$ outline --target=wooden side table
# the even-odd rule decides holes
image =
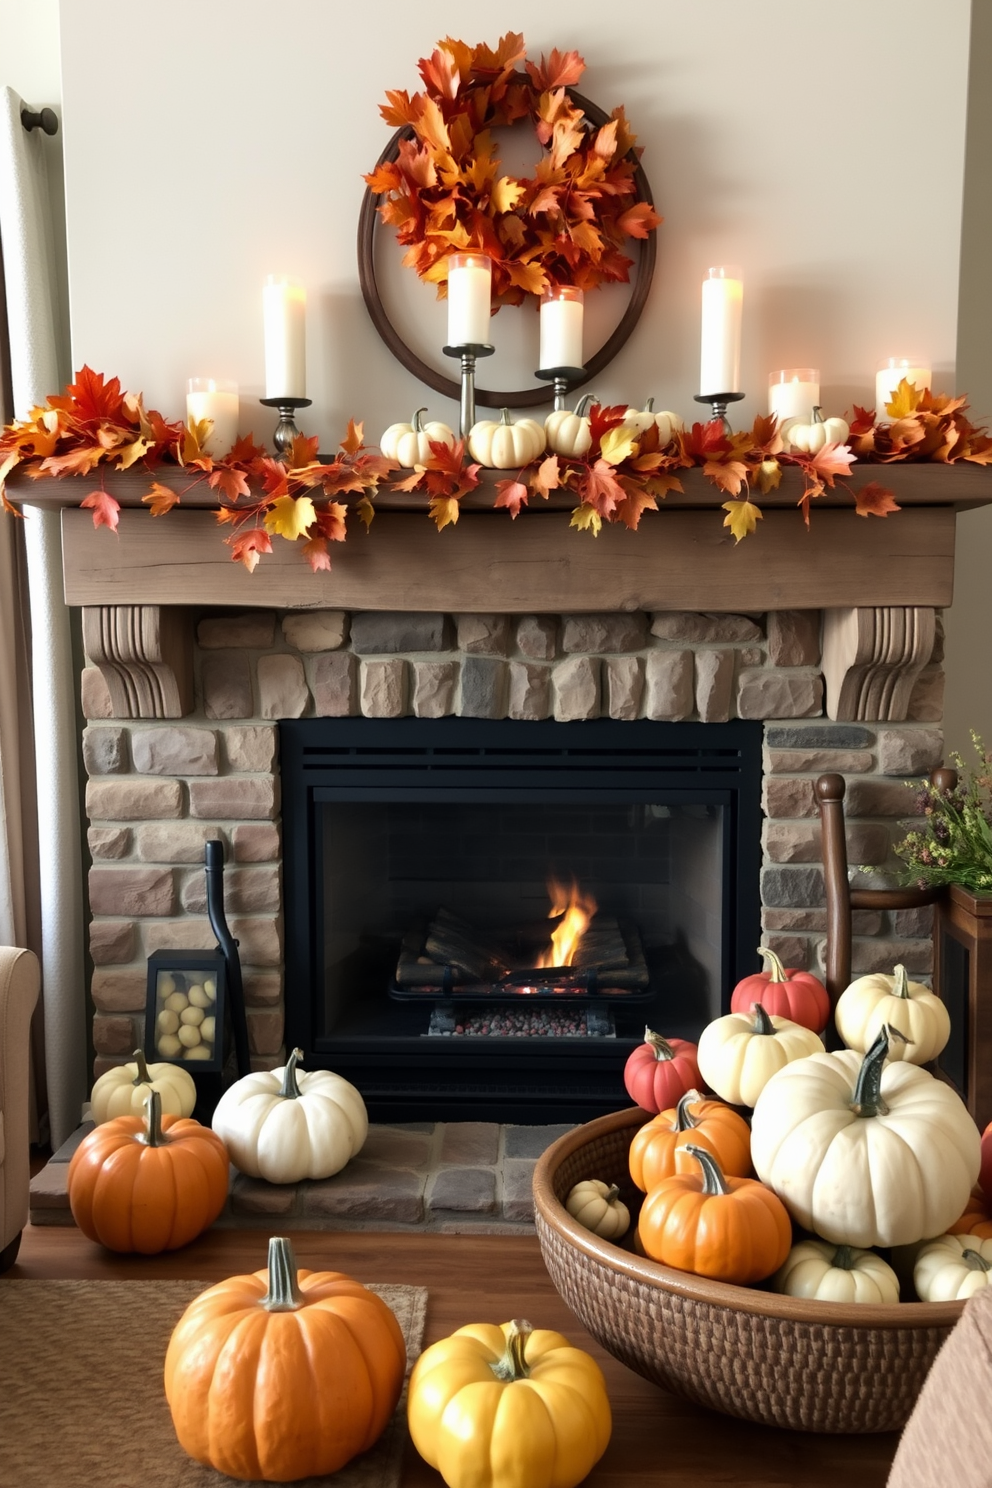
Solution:
[[[953,1034],[941,1064],[965,1093],[969,1110],[982,1131],[992,1119],[992,897],[978,898],[954,884],[947,889],[937,903],[934,925],[934,986],[948,1006]]]

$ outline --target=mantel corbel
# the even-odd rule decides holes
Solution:
[[[933,653],[936,630],[935,609],[923,606],[878,606],[825,609],[823,619],[822,666],[826,689],[826,709],[829,719],[844,721],[905,721],[914,684]]]
[[[193,711],[192,626],[190,610],[180,606],[115,604],[82,606],[83,645],[91,662],[99,669],[107,684],[114,718],[181,718]]]

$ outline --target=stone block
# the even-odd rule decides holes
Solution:
[[[146,821],[150,819],[173,819],[182,816],[182,786],[177,780],[154,780],[123,777],[118,779],[94,779],[87,783],[85,797],[87,814],[92,821]]]
[[[908,706],[908,716],[911,720],[923,722],[939,722],[943,716],[944,690],[944,674],[941,668],[928,666],[920,675],[913,689]]]
[[[405,1169],[385,1169],[377,1165],[364,1163],[360,1156],[334,1177],[305,1185],[302,1190],[303,1212],[306,1217],[418,1224],[424,1216],[424,1176]]]
[[[503,1144],[504,1158],[521,1158],[536,1159],[557,1139],[572,1129],[572,1123],[550,1125],[508,1125],[503,1128]]]
[[[354,652],[361,656],[446,651],[452,649],[453,636],[449,616],[442,614],[391,612],[358,612],[351,616],[351,645]]]
[[[766,821],[763,827],[763,844],[766,855],[775,863],[822,863],[820,823],[816,820],[782,821]],[[848,861],[853,864],[880,864],[887,860],[889,849],[889,834],[885,827],[877,823],[847,822],[847,841]]]
[[[452,715],[455,710],[455,697],[460,665],[454,660],[440,661],[415,661],[411,663],[413,677],[412,696],[412,710],[415,717],[433,719]]]
[[[614,656],[604,659],[602,667],[604,709],[610,718],[625,721],[635,720],[639,717],[644,690],[644,663],[642,658],[633,656]]]
[[[407,713],[408,663],[402,659],[362,661],[360,672],[360,694],[361,712],[365,717],[382,718],[402,717]]]
[[[820,661],[820,612],[816,610],[771,611],[767,618],[767,649],[769,661],[775,666],[786,667],[818,666]]]
[[[444,1169],[435,1177],[429,1196],[428,1207],[431,1213],[493,1214],[496,1210],[496,1187],[495,1174],[492,1169],[451,1167]]]
[[[271,1184],[261,1179],[255,1179],[240,1173],[235,1176],[230,1195],[230,1207],[234,1214],[269,1216],[289,1216],[296,1214],[299,1201],[299,1186],[295,1184]]]
[[[131,962],[137,956],[135,927],[131,920],[93,919],[89,926],[89,941],[91,958],[96,965],[119,964]]]
[[[168,916],[174,913],[176,901],[172,870],[153,867],[94,865],[89,871],[88,883],[90,908],[93,915]]]
[[[274,644],[276,616],[272,612],[254,609],[239,614],[222,616],[205,616],[200,619],[197,629],[197,638],[202,649],[266,649]]]
[[[277,864],[256,867],[227,869],[224,878],[225,901],[228,912],[274,912],[280,908],[280,872]],[[196,872],[188,877],[182,887],[181,898],[183,907],[188,913],[205,914],[207,909],[205,878],[204,872]]]
[[[84,765],[88,775],[95,776],[121,773],[128,768],[127,744],[125,731],[122,727],[100,726],[89,726],[84,729],[82,737],[82,750]]]
[[[628,614],[579,614],[564,617],[562,627],[562,650],[564,654],[585,654],[630,653],[643,649],[647,643],[647,617],[641,611]]]
[[[872,752],[861,750],[817,749],[766,749],[764,751],[764,768],[770,774],[795,774],[805,772],[816,772],[863,773],[872,770],[874,759]]]
[[[231,839],[235,862],[279,862],[281,855],[281,839],[278,825],[266,822],[241,824],[231,830]]]
[[[508,670],[506,662],[487,656],[466,655],[461,663],[459,716],[486,719],[502,719],[507,715]]]
[[[773,907],[764,907],[761,917],[763,930],[795,930],[809,932],[825,932],[827,928],[826,909],[804,909]],[[875,935],[881,930],[882,916],[879,911],[855,910],[852,914],[852,930],[855,935]]]
[[[92,1120],[86,1120],[81,1123],[52,1155],[50,1161],[54,1163],[69,1163],[83,1141],[95,1127],[96,1123]]]
[[[819,867],[772,866],[761,868],[761,900],[764,905],[780,907],[817,907],[825,903],[823,872]]]
[[[144,949],[146,956],[157,950],[167,951],[212,949],[217,942],[207,918],[184,917],[170,920],[145,922],[140,928]]]
[[[747,719],[775,719],[817,716],[822,712],[823,684],[820,674],[795,671],[778,671],[768,668],[745,670],[739,675],[737,709],[739,717]]]
[[[845,801],[845,815],[861,817],[884,816],[892,817],[913,816],[915,808],[916,788],[893,780],[866,776],[847,781]]]
[[[33,1225],[37,1223],[36,1210],[65,1211],[67,1217],[65,1223],[74,1224],[70,1210],[67,1178],[68,1164],[49,1161],[42,1170],[30,1179],[30,1208]],[[46,1218],[41,1222],[52,1222]]]
[[[265,719],[301,718],[307,710],[310,699],[302,661],[299,656],[283,653],[260,656],[257,662],[257,680],[259,696],[259,713]]]
[[[447,1122],[442,1129],[440,1160],[441,1164],[454,1164],[467,1166],[495,1164],[498,1158],[500,1130],[499,1125],[493,1122]]]
[[[215,730],[169,724],[154,728],[136,728],[131,734],[131,748],[135,771],[145,774],[188,776],[193,775],[216,775],[219,769],[217,738]]]
[[[214,779],[197,779],[189,783],[190,813],[194,818],[228,820],[232,819],[273,820],[278,810],[278,780],[270,776],[227,776]]]
[[[205,847],[207,841],[220,835],[218,828],[187,821],[141,824],[136,831],[135,838],[138,857],[145,862],[170,863],[203,863]]]
[[[822,749],[864,750],[870,749],[874,741],[874,732],[857,724],[825,723],[821,725],[770,725],[766,728],[765,743],[769,749],[817,750]]]
[[[942,761],[944,752],[944,739],[942,730],[934,728],[914,728],[880,727],[877,732],[877,752],[879,772],[884,775],[915,776],[927,774]]]
[[[762,785],[762,810],[768,818],[802,818],[819,816],[812,777],[800,778],[768,776],[764,779]]]
[[[900,938],[931,938],[933,932],[934,910],[932,904],[891,912],[890,923],[893,934]]]
[[[404,1168],[420,1171],[428,1166],[432,1143],[432,1136],[400,1130],[389,1126],[372,1125],[369,1130],[367,1139],[361,1150],[361,1157],[365,1162],[382,1164],[387,1167]]]
[[[278,743],[277,730],[272,724],[261,725],[231,725],[224,730],[221,735],[226,762],[229,769],[236,772],[270,773],[276,766]]]
[[[904,965],[911,977],[929,976],[933,969],[933,945],[931,939],[866,939],[854,938],[852,942],[852,976],[859,976],[879,972],[890,976],[898,963]]]
[[[131,1017],[119,1014],[112,1015],[98,1013],[93,1017],[92,1028],[93,1044],[95,1052],[105,1055],[128,1055],[137,1047],[134,1023]]]
[[[231,933],[240,941],[240,955],[243,963],[251,966],[268,967],[281,965],[283,952],[281,919],[257,916],[230,920]]]
[[[762,943],[774,951],[784,966],[790,969],[807,970],[811,969],[816,965],[814,948],[806,937],[797,935],[763,934]]]
[[[665,650],[649,653],[645,662],[646,697],[645,710],[647,718],[658,721],[684,719],[692,713],[694,702],[693,676],[694,664],[693,652],[689,650]]]
[[[316,656],[311,668],[311,682],[315,715],[319,717],[334,717],[353,716],[357,711],[357,658],[349,652]]]
[[[282,1045],[284,1018],[282,1009],[278,1007],[258,1008],[252,1007],[246,1013],[250,1051],[259,1054],[273,1054],[278,1053]]]
[[[311,653],[336,651],[344,645],[348,637],[349,617],[345,611],[337,610],[292,611],[282,618],[282,632],[287,643],[300,651]]]
[[[512,617],[505,615],[462,614],[455,617],[458,650],[467,655],[505,657],[509,655],[513,639],[512,629],[513,625]]]
[[[586,656],[574,656],[555,665],[552,672],[552,684],[554,704],[554,716],[557,721],[582,721],[598,717],[600,713],[600,662],[598,657]]]
[[[129,828],[119,827],[89,827],[87,834],[87,840],[91,856],[95,859],[121,859],[131,853],[132,833]]]
[[[270,1006],[281,1001],[283,980],[281,972],[277,971],[260,972],[255,970],[244,977],[245,1003],[254,1006]]]
[[[656,614],[652,617],[651,635],[663,640],[688,643],[708,642],[715,643],[745,642],[763,639],[761,627],[753,620],[743,615],[725,614],[705,614],[673,611]]]
[[[144,965],[136,968],[121,969],[98,968],[94,970],[91,982],[91,994],[95,1008],[100,1012],[112,1013],[127,1012],[144,1012],[146,1000],[146,971]]]
[[[113,706],[108,687],[103,675],[96,666],[86,666],[81,673],[80,682],[80,699],[83,716],[89,720],[109,719],[113,717]]]
[[[202,657],[201,682],[205,715],[210,719],[223,720],[247,718],[253,716],[254,708],[251,674],[248,658],[243,652],[234,651]]]
[[[502,1217],[508,1221],[533,1221],[534,1214],[533,1193],[533,1173],[535,1165],[534,1160],[505,1160],[502,1166]]]
[[[695,686],[696,708],[702,722],[723,722],[728,720],[731,712],[735,663],[735,653],[731,650],[708,649],[699,651],[695,658]]]
[[[557,655],[558,618],[551,616],[524,616],[518,621],[516,636],[517,646],[523,656],[532,661],[550,661]]]
[[[551,710],[551,667],[529,662],[509,662],[508,671],[509,678],[507,716],[513,719],[532,721],[547,719]]]

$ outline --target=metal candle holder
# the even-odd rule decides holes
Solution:
[[[278,456],[288,455],[291,451],[294,440],[300,432],[295,422],[294,413],[297,409],[311,406],[312,400],[308,398],[300,398],[284,396],[259,399],[261,405],[278,409],[280,417],[272,439]]]
[[[711,419],[721,419],[727,433],[732,432],[726,414],[727,408],[730,403],[742,400],[746,395],[742,392],[723,392],[705,395],[694,395],[694,401],[710,404],[712,409]]]
[[[495,349],[491,344],[467,343],[459,346],[443,346],[443,352],[447,356],[460,358],[461,374],[460,413],[460,431],[462,438],[467,439],[476,420],[475,399],[475,366],[478,358],[493,355]]]
[[[534,375],[539,379],[553,382],[554,400],[554,411],[561,411],[565,409],[566,395],[570,388],[585,381],[588,375],[587,369],[583,367],[558,367],[547,369],[538,369]]]

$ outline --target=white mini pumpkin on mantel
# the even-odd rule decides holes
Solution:
[[[874,1043],[884,1025],[892,1026],[902,1035],[904,1041],[895,1040],[890,1044],[889,1058],[922,1065],[938,1057],[948,1042],[951,1029],[950,1018],[945,1003],[924,984],[910,981],[904,966],[897,965],[892,975],[872,974],[857,979],[840,995],[835,1010],[835,1023],[840,1036],[848,1047],[863,1055]]]
[[[457,438],[449,426],[437,421],[422,422],[422,415],[427,412],[427,408],[419,408],[409,424],[397,423],[388,427],[381,437],[380,448],[384,457],[402,467],[411,469],[426,462],[431,453],[430,443],[442,443],[452,449]]]
[[[476,422],[471,428],[468,439],[469,452],[473,460],[488,468],[509,469],[521,467],[541,455],[546,447],[546,436],[544,427],[534,419],[527,418],[511,421],[509,408],[502,408],[499,421],[487,420]]]
[[[586,411],[590,404],[597,401],[594,394],[584,394],[578,401],[574,410],[557,409],[545,418],[545,431],[548,448],[554,453],[564,456],[582,457],[591,448],[591,432],[590,419]]]
[[[850,431],[848,423],[840,417],[823,418],[820,407],[815,405],[810,422],[796,418],[784,421],[780,430],[787,447],[800,453],[815,454],[827,444],[843,444],[847,441]]]
[[[684,430],[684,422],[679,415],[669,410],[654,412],[654,397],[649,397],[642,409],[628,407],[624,415],[623,422],[626,426],[634,429],[641,436],[654,424],[659,430],[659,440],[662,447],[670,443],[676,433]]]
[[[327,1178],[341,1170],[362,1149],[369,1130],[366,1107],[358,1090],[342,1077],[329,1071],[298,1072],[303,1051],[294,1049],[284,1067],[250,1074],[237,1081],[224,1093],[214,1112],[212,1127],[224,1142],[234,1165],[247,1175],[278,1184]]]
[[[167,1062],[147,1064],[143,1050],[136,1049],[131,1062],[108,1070],[95,1081],[90,1097],[93,1119],[98,1125],[119,1116],[132,1115],[143,1116],[145,1099],[151,1089],[160,1094],[162,1115],[190,1117],[196,1104],[197,1092],[195,1082],[187,1070],[176,1064]]]

